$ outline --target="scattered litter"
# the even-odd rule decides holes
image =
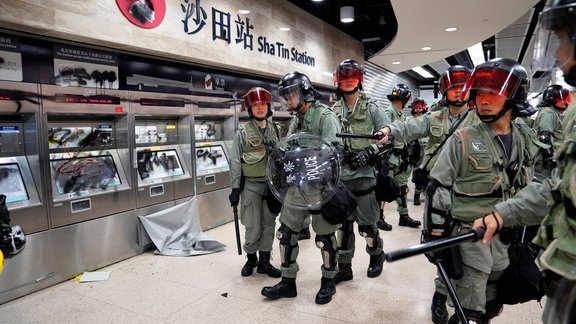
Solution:
[[[95,272],[84,272],[79,280],[79,282],[88,282],[101,281],[107,281],[110,275],[110,271],[97,271]]]
[[[228,297],[228,293],[224,293],[220,295],[224,297],[227,298]]]

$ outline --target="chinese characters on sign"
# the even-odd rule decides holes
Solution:
[[[304,51],[300,51],[294,47],[289,48],[284,43],[276,41],[269,40],[264,36],[257,36],[257,51],[269,55],[310,66],[315,68],[315,58]],[[201,4],[201,0],[182,0],[181,8],[185,18],[182,20],[184,32],[190,35],[198,34],[207,24],[208,16]],[[211,13],[212,27],[212,41],[221,40],[229,44],[232,44],[231,25],[231,14],[212,7]],[[253,26],[247,16],[244,21],[238,14],[234,21],[235,27],[235,36],[234,40],[235,44],[241,44],[244,50],[254,51],[253,42],[254,36],[252,33]]]

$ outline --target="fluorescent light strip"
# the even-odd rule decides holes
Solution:
[[[429,72],[424,69],[420,66],[416,67],[411,69],[417,73],[421,76],[425,78],[434,78],[434,76]]]
[[[478,43],[468,48],[468,52],[475,67],[476,66],[480,64],[485,63],[484,55],[482,45],[482,43]]]

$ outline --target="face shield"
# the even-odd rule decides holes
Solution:
[[[305,210],[318,210],[336,193],[340,179],[340,157],[338,152],[332,144],[322,140],[318,135],[307,133],[296,133],[279,142],[269,156],[267,167],[267,179],[272,192],[286,206],[294,209]]]
[[[335,74],[334,77],[334,84],[336,85],[350,79],[359,80],[360,83],[363,83],[363,74],[360,70],[352,68],[347,68],[345,69],[338,69]]]
[[[264,89],[256,88],[258,89],[252,89],[249,91],[243,96],[245,108],[247,109],[253,105],[253,104],[262,102],[267,104],[270,105],[272,104],[272,97],[271,93]]]
[[[413,102],[412,107],[413,105],[413,109],[425,109],[426,105],[427,104],[423,101],[415,101],[417,102]]]
[[[571,102],[571,96],[569,90],[563,88],[558,91],[553,97],[554,105],[558,107],[565,108],[567,108]]]
[[[443,94],[450,88],[459,85],[463,85],[467,82],[471,75],[471,73],[467,71],[454,71],[445,74],[440,80],[439,85],[440,92]]]
[[[540,26],[534,45],[533,71],[549,71],[558,66],[559,67],[567,63],[557,62],[555,55],[561,42],[555,31],[545,29]]]
[[[504,97],[508,100],[513,98],[521,83],[521,79],[513,71],[508,71],[488,66],[484,67],[478,68],[473,72],[471,77],[464,87],[462,93],[462,97],[464,101],[468,100],[471,90],[485,90],[498,95]]]
[[[279,93],[280,101],[282,105],[282,109],[286,111],[299,111],[300,109],[305,103],[304,97],[302,93],[301,88],[299,84],[295,84],[279,89]]]

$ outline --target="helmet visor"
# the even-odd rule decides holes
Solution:
[[[462,94],[462,98],[466,101],[469,97],[469,92],[472,90],[485,90],[506,98],[511,100],[514,96],[521,82],[520,78],[515,74],[510,71],[508,71],[492,67],[483,67],[474,70],[471,77],[464,87]]]
[[[453,71],[448,73],[444,74],[440,80],[439,85],[440,92],[443,94],[450,88],[459,85],[463,85],[467,82],[471,75],[471,73],[467,71]]]
[[[426,105],[427,104],[423,101],[414,101],[412,105],[414,109],[424,109]]]
[[[558,107],[562,107],[567,108],[568,106],[571,102],[571,97],[570,92],[566,89],[562,88],[564,89],[559,90],[557,95],[555,96],[554,97],[554,105]]]
[[[350,68],[346,68],[348,69],[338,69],[335,74],[334,79],[334,83],[337,84],[347,80],[352,79],[359,80],[360,83],[364,82],[363,81],[363,74],[361,70]]]
[[[304,97],[301,91],[301,88],[299,84],[295,84],[279,89],[279,96],[283,111],[299,110],[299,107],[305,103]]]
[[[555,54],[558,49],[560,45],[560,41],[555,32],[551,30],[547,30],[543,28],[539,28],[538,34],[534,44],[533,65],[532,64],[533,74],[538,71],[544,72],[549,71],[553,69],[556,63],[556,59]]]
[[[268,104],[272,104],[272,102],[273,102],[271,93],[264,89],[252,89],[247,93],[243,96],[245,107],[248,108],[252,106],[253,104],[263,102]]]

